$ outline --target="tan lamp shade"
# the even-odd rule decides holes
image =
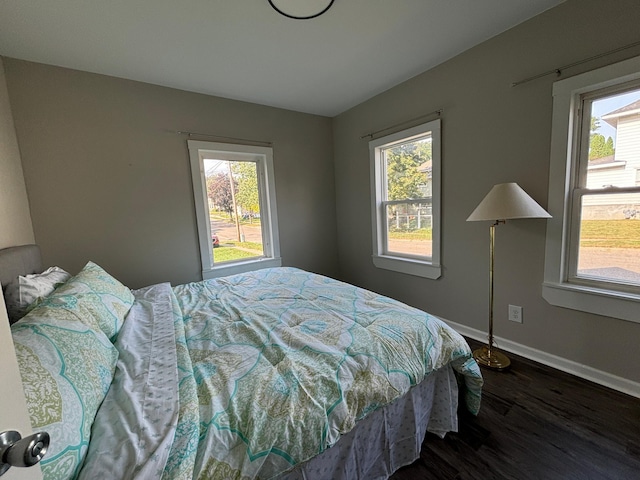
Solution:
[[[525,218],[549,218],[552,216],[545,210],[532,198],[515,182],[496,184],[480,203],[467,219],[467,221],[474,221],[501,220]]]

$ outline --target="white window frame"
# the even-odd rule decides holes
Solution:
[[[553,218],[548,220],[546,240],[544,282],[542,288],[542,294],[546,301],[553,305],[640,323],[640,295],[621,288],[616,288],[607,282],[577,282],[571,277],[570,262],[575,262],[570,250],[572,244],[576,248],[571,232],[576,228],[573,210],[574,201],[573,188],[578,185],[580,145],[580,133],[584,128],[580,123],[581,96],[590,92],[613,87],[640,79],[640,56],[556,82],[553,88],[553,108],[549,186],[548,209]]]
[[[271,147],[188,140],[197,226],[202,268],[203,279],[207,279],[265,268],[281,266],[275,188],[273,169],[273,153]],[[250,161],[256,163],[264,255],[260,257],[256,257],[229,262],[215,263],[211,239],[211,230],[204,164],[204,158],[213,158],[230,161]]]
[[[373,251],[373,262],[376,267],[431,279],[438,279],[441,275],[440,253],[441,187],[441,123],[440,118],[387,136],[369,141],[370,157],[370,166],[372,201]],[[409,255],[400,255],[395,252],[386,252],[387,241],[386,236],[387,227],[385,207],[386,201],[386,187],[385,183],[383,150],[396,144],[405,143],[423,136],[431,131],[432,143],[432,253],[431,258],[417,257]]]

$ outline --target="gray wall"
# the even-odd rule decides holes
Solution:
[[[20,150],[36,239],[41,246],[45,264],[56,264],[75,273],[89,260],[94,261],[132,288],[163,281],[177,284],[201,279],[201,271],[186,136],[176,135],[175,131],[191,131],[273,143],[275,179],[283,264],[332,275],[337,272],[337,253],[335,241],[335,203],[331,119],[192,93],[99,75],[5,58],[6,77]]]
[[[20,156],[8,94],[2,58],[0,58],[0,205],[0,248],[17,245],[33,243],[34,237]]]
[[[464,221],[494,184],[516,180],[536,200],[546,207],[551,126],[553,75],[513,88],[511,83],[639,40],[640,3],[636,0],[571,0],[509,31],[334,118],[334,153],[335,157],[339,264],[343,279],[399,299],[450,320],[486,332],[488,303],[488,245],[489,223]],[[360,136],[414,118],[443,107],[442,126],[443,201],[442,206],[442,278],[434,281],[374,268],[371,258],[371,228],[368,142]],[[495,279],[496,335],[636,382],[640,381],[639,324],[551,306],[541,298],[546,220],[519,220],[497,228]],[[639,47],[567,70],[563,78],[640,53]],[[507,304],[524,306],[523,325],[507,321]]]

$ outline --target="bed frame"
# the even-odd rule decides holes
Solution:
[[[20,275],[24,275],[42,272],[42,264],[40,248],[36,245],[30,244],[28,245],[17,246],[0,249],[0,284],[4,287]]]
[[[292,470],[282,475],[283,480],[299,480],[320,474],[328,466],[342,465],[340,458],[344,458],[354,450],[363,450],[362,445],[373,446],[381,442],[385,435],[384,427],[387,416],[400,419],[407,417],[406,412],[413,411],[417,417],[415,422],[411,419],[407,420],[412,429],[405,428],[404,438],[397,442],[396,450],[403,451],[401,455],[396,453],[393,459],[375,466],[380,469],[377,477],[387,476],[401,466],[410,464],[420,456],[421,442],[415,440],[424,438],[432,408],[435,410],[445,408],[442,402],[422,411],[413,406],[421,407],[421,396],[433,395],[429,392],[446,383],[455,387],[455,378],[452,371],[443,369],[431,376],[429,381],[418,385],[402,398],[390,405],[373,413],[361,422],[361,426],[344,435],[337,444],[308,461],[298,465]],[[5,286],[20,275],[39,273],[43,270],[40,248],[36,245],[23,245],[0,249],[0,284]],[[448,426],[442,426],[441,437],[447,431],[452,429]],[[434,387],[435,383],[429,385],[429,382],[441,382]],[[457,429],[457,418],[453,427]],[[378,448],[387,449],[386,445]]]

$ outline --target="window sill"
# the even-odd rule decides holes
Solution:
[[[440,265],[436,265],[422,261],[405,258],[388,256],[372,255],[373,262],[376,267],[425,278],[434,279],[438,279],[441,275],[441,269]]]
[[[247,272],[260,269],[278,267],[282,266],[282,261],[280,257],[274,258],[261,258],[256,260],[225,264],[201,271],[204,280]]]
[[[640,295],[631,294],[608,290],[565,283],[558,283],[544,282],[542,288],[543,298],[549,303],[553,305],[634,322],[640,323]]]

